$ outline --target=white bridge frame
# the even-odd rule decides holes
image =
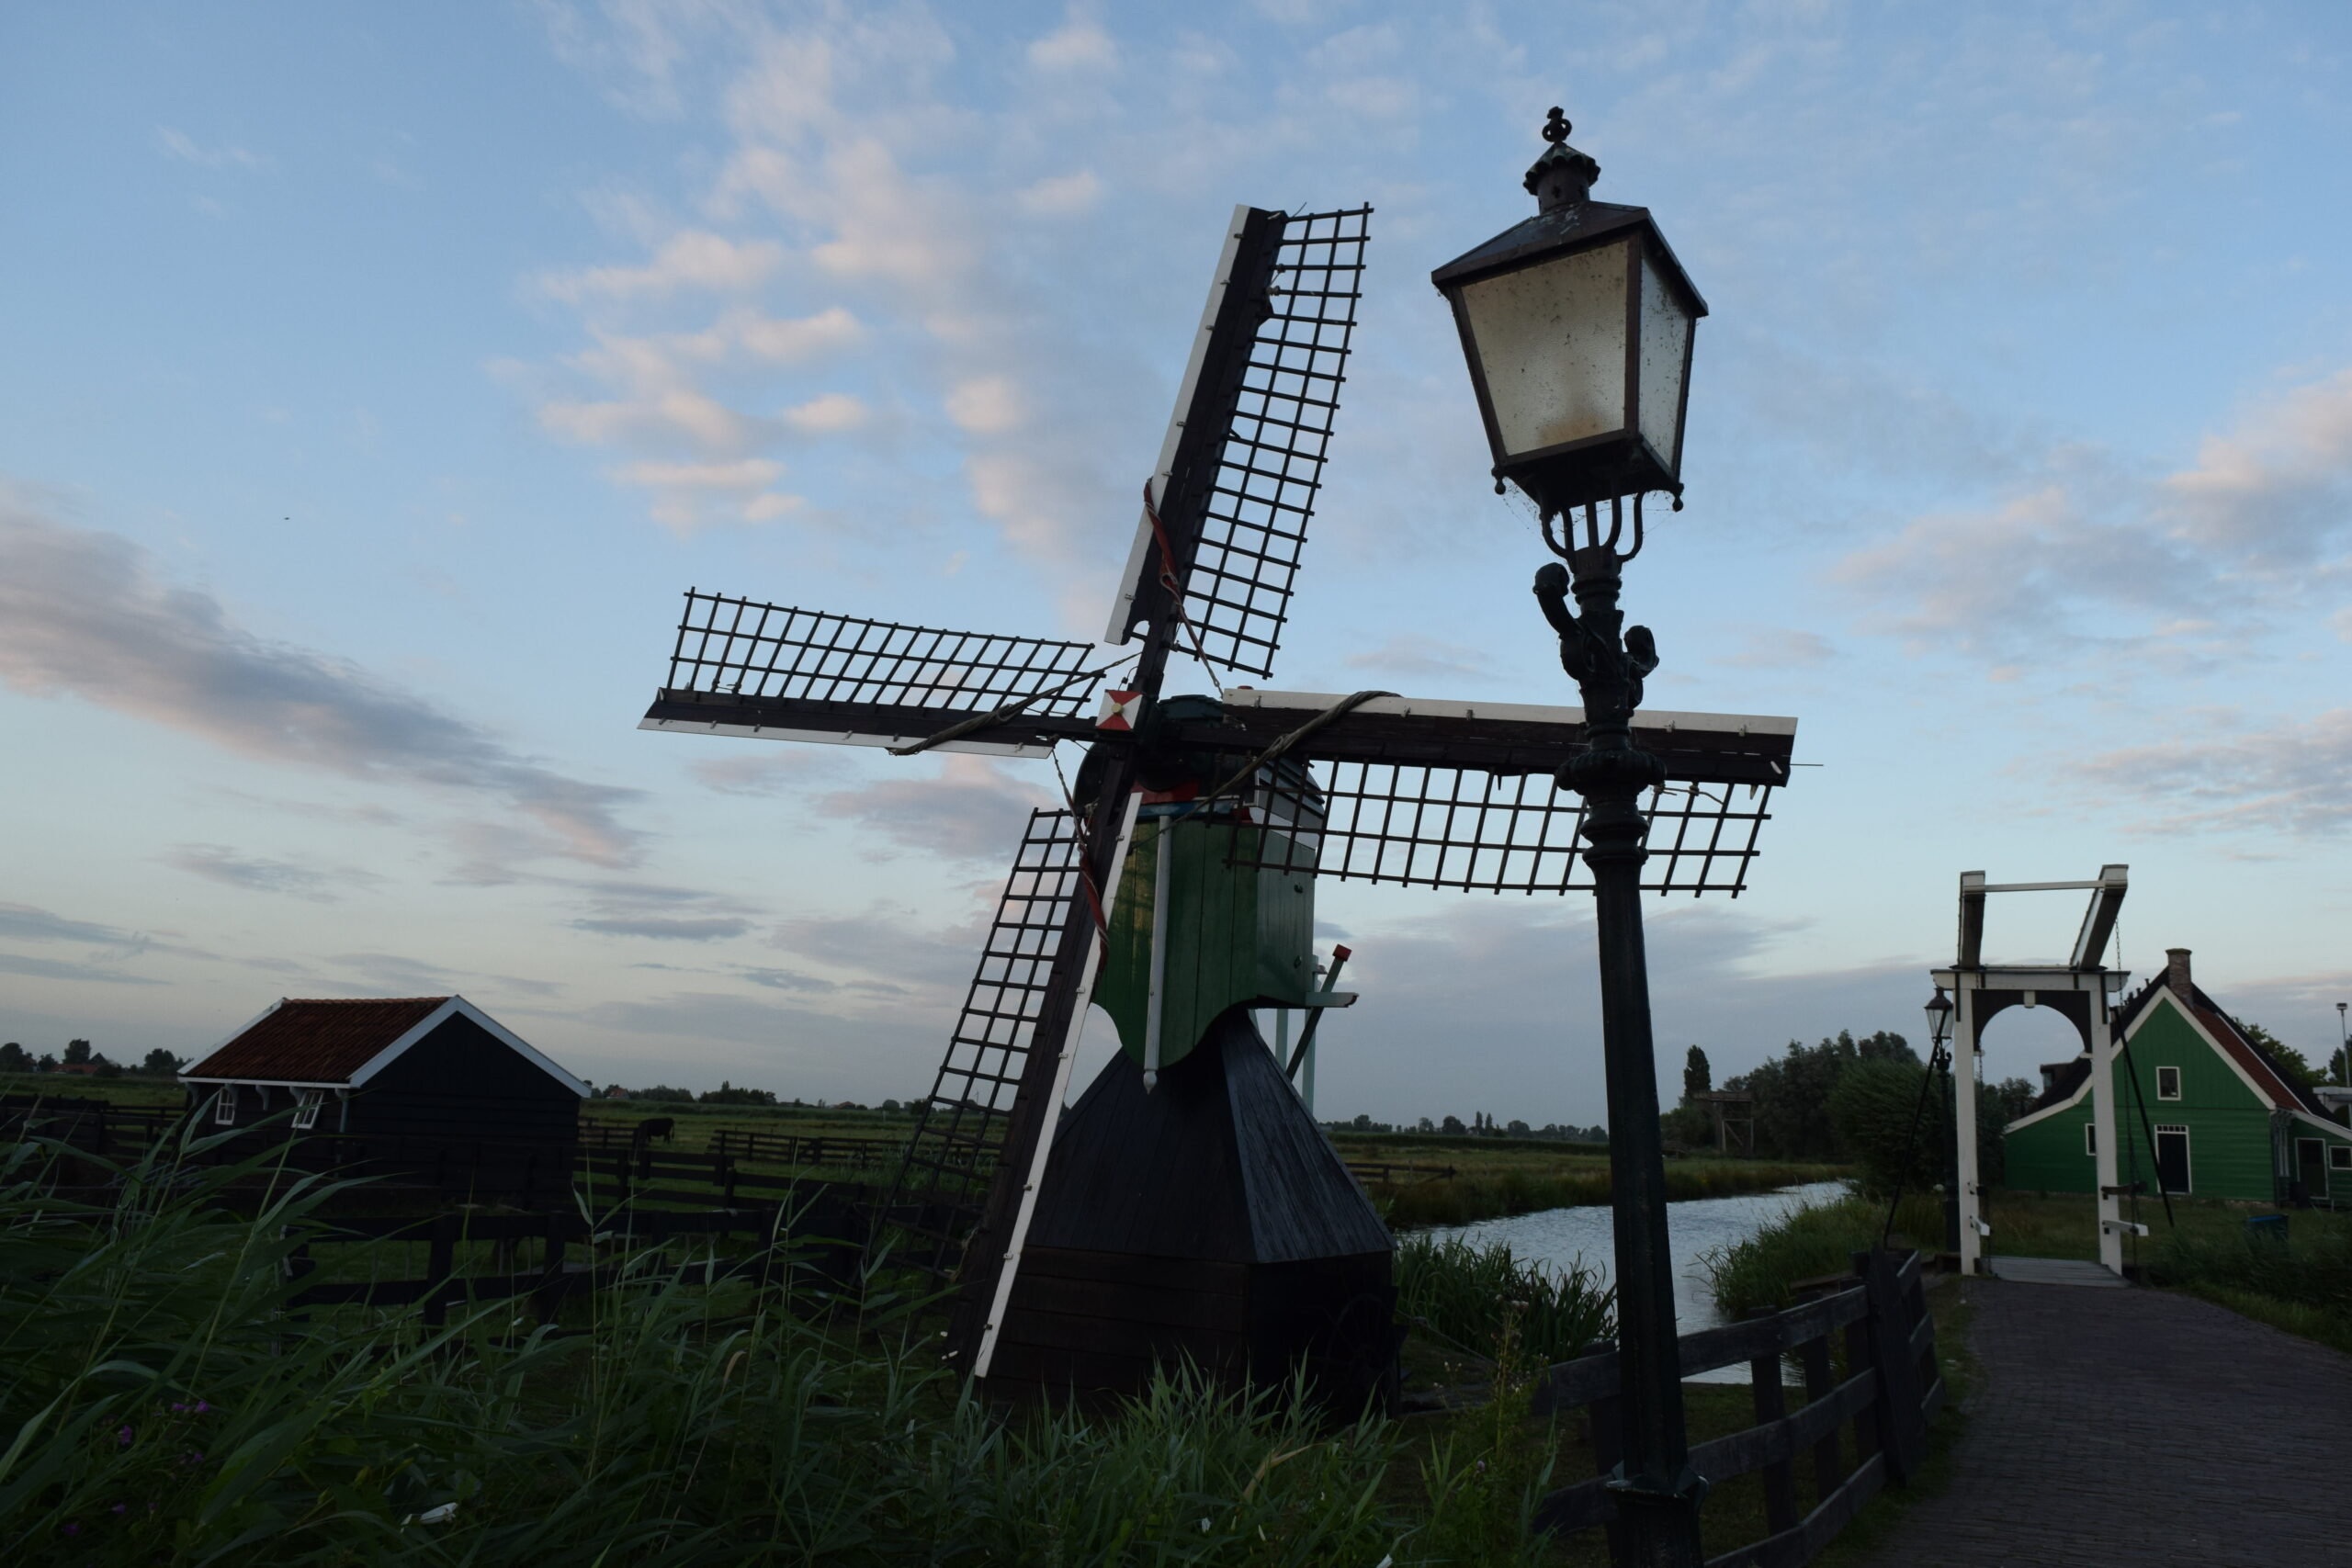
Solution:
[[[2113,1021],[2113,1002],[2129,976],[2100,964],[2128,889],[2128,865],[2108,864],[2094,880],[1990,885],[1984,871],[1962,872],[1960,880],[1958,953],[1953,966],[1930,972],[1934,983],[1951,991],[1961,1270],[1964,1275],[1983,1272],[1984,1241],[1992,1232],[1983,1216],[1974,1090],[1981,1033],[1991,1018],[2010,1006],[2051,1005],[2075,1025],[2090,1059],[2100,1264],[2120,1277],[2123,1266],[2122,1236],[2135,1227],[2122,1217],[2117,1173],[2117,1137],[2113,1071],[2118,1044]],[[1993,893],[2070,891],[2087,890],[2091,897],[2070,958],[2063,962],[1986,965],[1982,955],[1986,897]]]

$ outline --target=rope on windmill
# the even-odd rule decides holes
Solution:
[[[1100,680],[1139,656],[1133,654],[1101,669],[1080,671],[1056,686],[1031,693],[992,711],[973,716],[924,739],[905,745],[885,748],[891,755],[907,756],[920,753],[990,726],[1019,714],[1036,702],[1057,695],[1084,682]]]
[[[1172,819],[1182,819],[1250,779],[1261,769],[1276,761],[1295,746],[1343,716],[1373,700],[1398,695],[1391,691],[1365,690],[1350,694],[1280,738],[1216,788],[1201,795]]]

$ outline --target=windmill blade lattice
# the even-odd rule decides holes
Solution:
[[[1309,822],[1319,810],[1322,826],[1292,835],[1234,832],[1233,863],[1300,874],[1492,893],[1563,894],[1594,886],[1580,856],[1581,797],[1558,790],[1547,773],[1497,774],[1442,765],[1326,760],[1313,762],[1317,795],[1264,802],[1277,820]],[[1770,785],[1669,781],[1645,802],[1650,851],[1641,884],[1646,892],[1741,893],[1769,808]]]
[[[1018,698],[1036,696],[1031,711],[1064,716],[1079,714],[1091,696],[1091,684],[1072,684],[1095,651],[1090,644],[940,629],[871,620],[690,591],[673,657],[667,691],[933,709],[984,710]]]
[[[1328,455],[1359,302],[1371,208],[1287,217],[1281,223],[1266,299],[1271,310],[1250,340],[1198,519],[1190,568],[1182,577],[1182,606],[1205,657],[1219,667],[1270,676]]]
[[[1057,960],[1069,931],[1071,903],[1081,885],[1080,841],[1074,819],[1066,810],[1038,810],[1031,816],[965,1002],[930,1096],[922,1104],[885,1213],[903,1230],[910,1249],[900,1258],[945,1283],[953,1279],[1000,1165],[1009,1120]]]

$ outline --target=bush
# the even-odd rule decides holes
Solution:
[[[1852,1254],[1878,1246],[1887,1220],[1885,1201],[1853,1194],[1829,1203],[1795,1208],[1744,1240],[1709,1253],[1702,1259],[1716,1303],[1727,1318],[1736,1320],[1759,1308],[1783,1309],[1794,1303],[1794,1282],[1850,1272]],[[1895,1217],[1896,1244],[1933,1246],[1943,1234],[1942,1200],[1934,1193],[1906,1194]]]
[[[775,1106],[777,1102],[777,1096],[771,1091],[735,1087],[724,1080],[718,1089],[704,1092],[696,1098],[699,1103],[726,1106]]]

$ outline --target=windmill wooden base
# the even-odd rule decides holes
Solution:
[[[1345,1416],[1393,1393],[1396,1345],[1391,1239],[1376,1213],[1286,1081],[1243,1007],[1221,1016],[1197,1049],[1164,1071],[1148,1095],[1134,1061],[1116,1055],[1060,1123],[987,1385],[998,1397],[1044,1394],[1090,1403],[1144,1391],[1156,1369],[1193,1362],[1225,1384],[1281,1385],[1303,1369],[1317,1399]]]

